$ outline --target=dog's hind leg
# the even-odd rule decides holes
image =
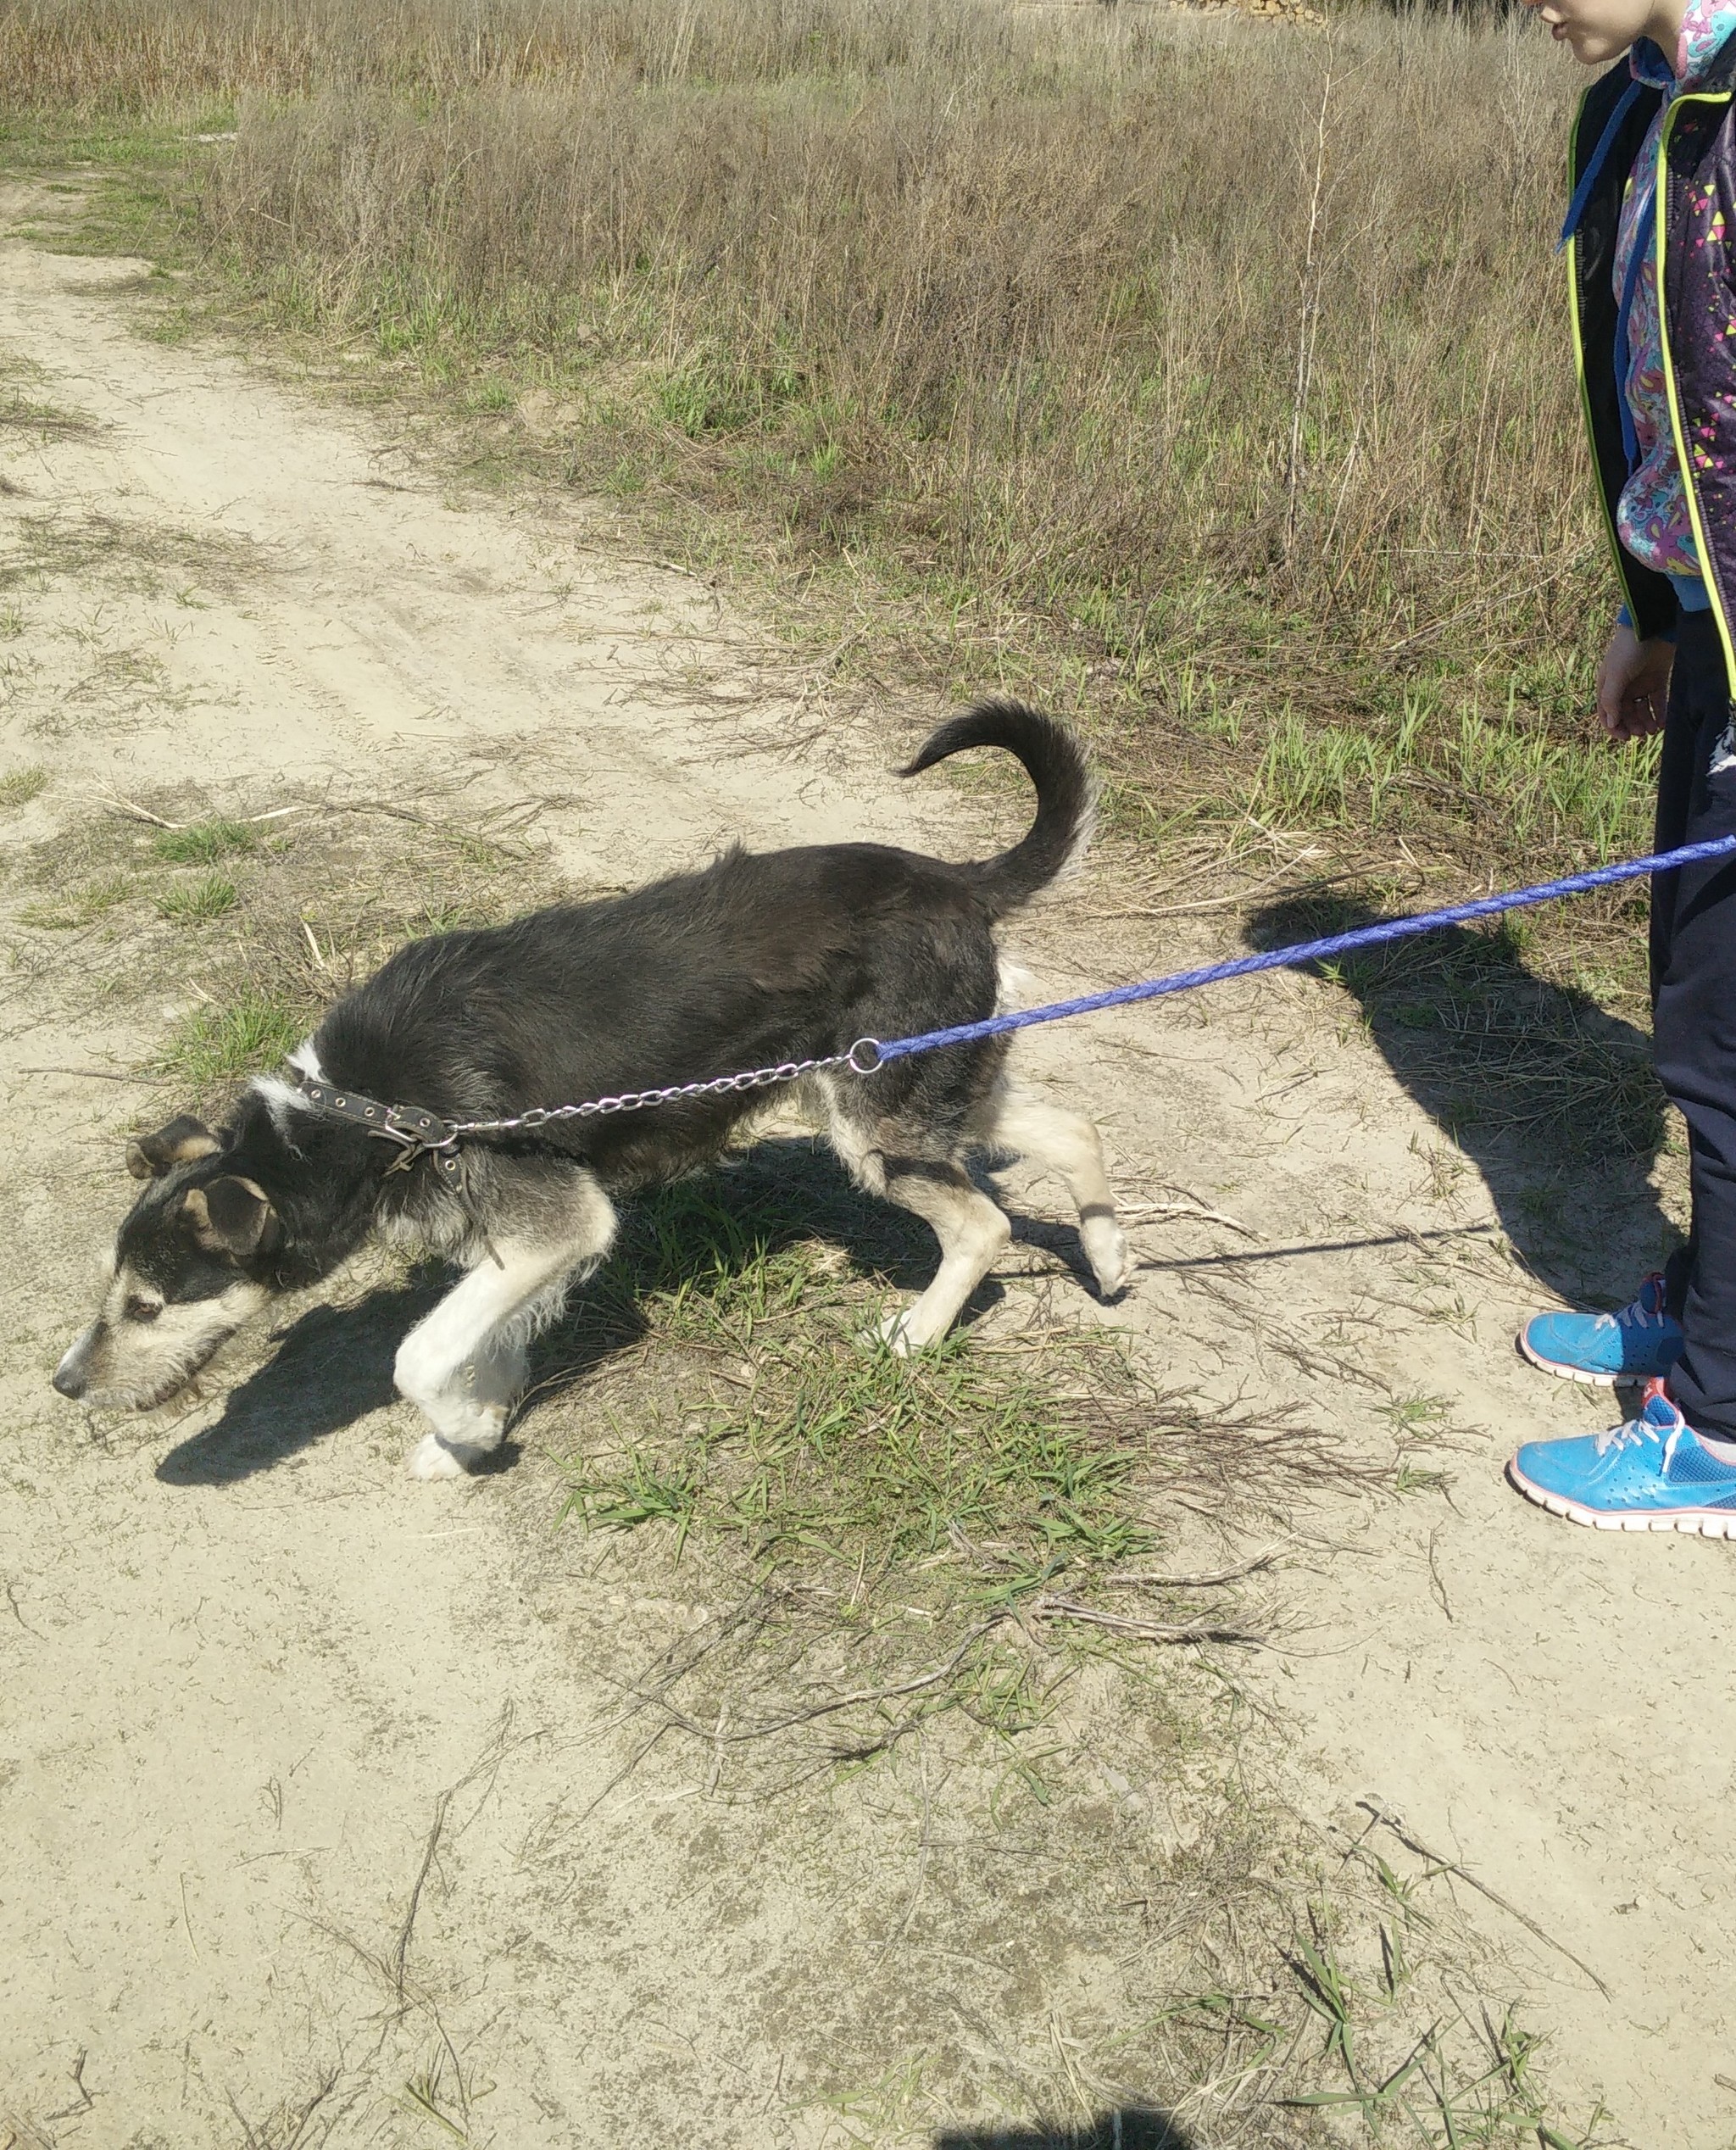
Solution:
[[[986,1139],[1054,1172],[1066,1184],[1079,1211],[1082,1244],[1101,1294],[1111,1297],[1125,1285],[1127,1271],[1127,1249],[1104,1168],[1100,1139],[1095,1127],[1085,1117],[1054,1106],[1009,1080],[992,1096],[985,1126]]]
[[[900,1356],[924,1348],[947,1332],[1011,1237],[1010,1221],[957,1165],[887,1156],[883,1161],[885,1196],[928,1223],[941,1244],[941,1267],[926,1289],[910,1307],[886,1319],[876,1332]]]
[[[527,1379],[527,1345],[538,1328],[558,1312],[575,1276],[596,1266],[612,1242],[616,1221],[613,1206],[587,1174],[579,1178],[556,1230],[498,1238],[494,1245],[404,1340],[397,1356],[393,1375],[398,1390],[420,1409],[432,1428],[411,1455],[410,1474],[423,1479],[459,1477],[476,1468],[503,1440],[511,1406]]]

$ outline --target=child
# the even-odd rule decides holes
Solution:
[[[1736,832],[1736,0],[1527,0],[1583,64],[1611,66],[1583,99],[1571,146],[1572,192],[1565,231],[1575,339],[1594,461],[1624,598],[1597,678],[1597,714],[1614,742],[1664,732],[1655,846],[1661,850]],[[1520,1347],[1538,1367],[1580,1382],[1649,1384],[1640,1417],[1599,1436],[1527,1444],[1509,1467],[1517,1488],[1555,1513],[1599,1527],[1736,1536],[1736,862],[1720,861],[1655,877],[1652,892],[1651,966],[1656,1065],[1663,1087],[1688,1122],[1693,1220],[1688,1243],[1617,1316],[1542,1315],[1527,1323]]]

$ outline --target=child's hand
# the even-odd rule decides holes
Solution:
[[[1640,641],[1631,627],[1618,625],[1611,634],[1598,672],[1595,713],[1613,742],[1626,743],[1653,736],[1663,729],[1674,650],[1674,644],[1659,638]]]

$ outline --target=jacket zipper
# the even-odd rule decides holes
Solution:
[[[1666,153],[1678,114],[1686,103],[1728,106],[1733,92],[1684,92],[1672,101],[1666,111],[1657,147],[1655,185],[1657,206],[1654,237],[1656,302],[1666,394],[1678,465],[1701,573],[1720,637],[1729,691],[1736,696],[1736,651],[1702,517],[1671,353],[1666,279],[1666,236],[1669,222]]]
[[[1601,510],[1617,582],[1630,616],[1638,618],[1634,598],[1628,579],[1625,549],[1621,543],[1604,481],[1588,386],[1581,315],[1577,231],[1569,237],[1566,253],[1574,360],[1592,465],[1594,487]],[[1583,92],[1568,137],[1567,175],[1570,198],[1577,185],[1577,155],[1585,106],[1591,92]],[[1617,383],[1617,393],[1626,393],[1622,383]]]

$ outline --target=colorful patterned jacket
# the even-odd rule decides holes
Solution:
[[[1736,693],[1736,38],[1729,40],[1702,77],[1671,103],[1656,143],[1657,211],[1652,242],[1663,299],[1661,337],[1666,398],[1700,566],[1719,632],[1733,697]],[[1637,631],[1643,638],[1672,629],[1676,615],[1676,593],[1668,576],[1640,565],[1616,538],[1616,513],[1630,471],[1616,363],[1617,300],[1613,269],[1626,180],[1665,96],[1659,87],[1636,81],[1626,58],[1594,82],[1583,100],[1570,142],[1570,180],[1574,190],[1596,168],[1566,247],[1575,348],[1594,460],[1618,579]]]

